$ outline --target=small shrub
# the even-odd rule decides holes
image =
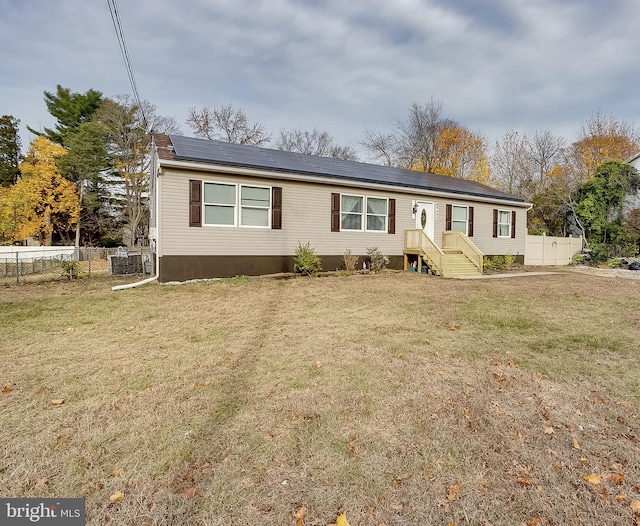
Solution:
[[[504,269],[505,267],[505,257],[501,255],[497,255],[493,257],[494,268],[499,269]]]
[[[358,263],[359,257],[355,255],[351,254],[351,250],[349,249],[344,252],[343,257],[343,262],[345,271],[349,274],[351,274],[355,272]]]
[[[572,257],[572,264],[575,265],[582,265],[585,261],[585,259],[584,254],[577,254]]]
[[[62,271],[63,269],[62,275],[70,280],[80,278],[79,269],[79,261],[75,260],[71,260],[67,261],[62,261]]]
[[[370,261],[370,270],[374,272],[378,272],[385,269],[387,264],[390,262],[389,258],[382,253],[377,247],[371,247],[367,249],[367,253],[369,257]]]
[[[321,259],[317,255],[314,248],[310,246],[308,241],[304,246],[299,242],[299,246],[295,249],[294,266],[294,271],[302,273],[310,276],[316,274],[322,270],[321,263]]]
[[[609,268],[617,268],[621,266],[622,262],[620,258],[611,258],[607,260],[607,263],[606,263]]]
[[[508,269],[512,268],[515,263],[515,256],[511,254],[506,254],[504,257],[504,265],[506,269]]]
[[[492,258],[488,257],[489,256],[484,256],[483,261],[483,268],[486,270],[491,270],[495,269],[495,265]]]

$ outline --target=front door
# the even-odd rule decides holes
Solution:
[[[430,238],[433,242],[435,234],[434,226],[435,222],[435,207],[433,202],[423,202],[417,201],[417,209],[415,217],[416,221],[415,229],[422,229]]]

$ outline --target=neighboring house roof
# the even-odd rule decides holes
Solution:
[[[408,188],[524,203],[523,199],[476,182],[463,179],[400,169],[391,167],[283,151],[211,140],[191,138],[177,135],[155,135],[154,139],[158,149],[158,155],[161,160],[196,162],[234,167],[242,167],[286,174],[291,173],[311,175],[329,180],[343,180],[364,183],[387,185]]]

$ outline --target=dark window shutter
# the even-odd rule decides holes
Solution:
[[[388,201],[388,234],[395,234],[396,212],[396,200],[391,197]]]
[[[497,209],[493,209],[493,237],[496,238],[498,237],[498,211]]]
[[[331,232],[340,232],[340,193],[331,193]]]
[[[282,229],[282,187],[272,187],[272,224],[271,229]]]
[[[446,208],[446,221],[445,230],[450,231],[452,228],[452,205],[447,203]]]
[[[190,202],[189,211],[189,227],[202,227],[202,182],[199,180],[189,180],[189,198]]]
[[[516,236],[516,211],[512,211],[511,226],[511,238],[515,238]]]
[[[475,207],[469,206],[468,211],[468,237],[473,237],[474,227],[474,208]]]

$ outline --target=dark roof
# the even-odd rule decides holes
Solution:
[[[156,145],[161,146],[159,153],[160,158],[207,163],[235,167],[244,167],[282,173],[293,173],[311,175],[328,179],[355,181],[362,183],[381,184],[409,188],[513,201],[525,203],[522,199],[473,181],[421,172],[410,171],[386,166],[315,156],[257,147],[174,135],[170,136],[170,145],[164,135],[155,136]]]

